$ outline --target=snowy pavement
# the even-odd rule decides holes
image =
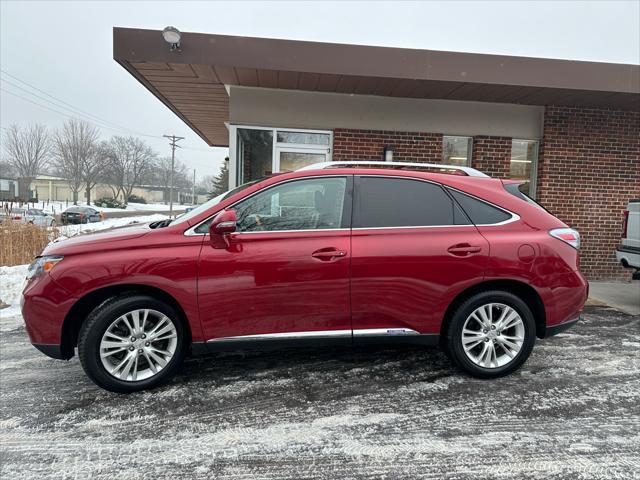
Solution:
[[[0,334],[0,477],[17,480],[29,478],[110,479],[199,478],[250,479],[468,478],[497,479],[519,478],[588,479],[640,478],[640,318],[601,308],[590,309],[578,326],[554,338],[538,342],[531,357],[519,373],[494,381],[476,380],[457,372],[437,349],[405,348],[319,349],[243,354],[226,354],[188,360],[178,375],[167,385],[153,391],[123,396],[101,390],[86,378],[76,357],[68,362],[49,359],[30,346],[17,312],[9,319],[0,311],[5,328]]]

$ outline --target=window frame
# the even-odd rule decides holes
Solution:
[[[317,175],[293,178],[278,182],[256,191],[215,212],[204,220],[189,228],[184,234],[188,236],[208,236],[210,232],[197,232],[196,230],[202,225],[210,221],[223,210],[233,209],[238,204],[270,189],[292,182],[331,177],[345,178],[346,182],[345,189],[345,195],[343,203],[342,221],[347,220],[348,225],[339,228],[325,229],[272,230],[245,232],[233,232],[234,236],[244,235],[293,233],[316,232],[327,232],[351,230],[353,203],[353,195],[354,189],[353,185],[354,179],[354,175],[350,174],[333,174],[329,175]]]
[[[458,135],[454,135],[442,134],[442,163],[446,165],[448,164],[445,159],[445,139],[450,138],[462,138],[467,139],[467,155],[468,153],[466,164],[461,166],[471,167],[472,162],[473,158],[473,147],[474,137],[472,136]]]
[[[511,164],[513,157],[513,142],[531,142],[535,144],[534,157],[531,168],[531,174],[529,180],[529,191],[528,196],[534,200],[536,200],[537,194],[538,166],[539,156],[540,140],[532,138],[512,138],[512,145],[509,160],[509,180],[519,180],[511,178]]]
[[[267,126],[236,124],[229,124],[229,157],[230,161],[229,166],[229,188],[231,189],[245,182],[241,177],[241,171],[237,156],[238,150],[238,129],[256,130],[271,131],[273,136],[271,157],[272,173],[278,173],[279,161],[277,151],[277,147],[296,148],[314,150],[325,150],[327,154],[327,161],[332,161],[334,136],[332,130],[293,128],[282,126]],[[286,143],[277,141],[277,135],[278,131],[282,131],[306,133],[321,134],[329,135],[329,145]]]

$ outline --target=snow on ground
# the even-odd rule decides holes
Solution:
[[[23,323],[20,310],[20,298],[27,272],[27,265],[19,265],[10,267],[4,266],[0,266],[0,304],[6,304],[10,307],[0,309],[0,332],[9,331],[22,326]]]
[[[106,213],[111,212],[136,211],[169,211],[169,205],[162,203],[149,203],[145,204],[132,202],[128,204],[126,209],[102,207],[91,204],[90,207]],[[38,202],[33,205],[33,208],[39,208],[48,213],[58,214],[70,207],[73,206],[73,202],[67,202],[55,201],[47,202]],[[173,209],[179,211],[191,207],[191,205],[181,205],[174,202]],[[86,202],[78,202],[78,206],[87,206]]]

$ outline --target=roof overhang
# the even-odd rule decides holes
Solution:
[[[640,110],[640,65],[631,65],[409,49],[242,37],[182,32],[181,51],[172,51],[162,37],[160,30],[114,28],[114,58],[211,146],[228,146],[228,132],[225,125],[229,118],[229,100],[228,89],[230,85],[412,98],[462,100],[535,105],[563,105],[632,110]]]

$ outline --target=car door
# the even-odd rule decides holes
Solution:
[[[352,176],[326,176],[285,181],[260,191],[228,208],[237,211],[237,231],[229,236],[229,248],[213,249],[206,240],[203,244],[199,264],[198,293],[200,316],[206,338],[213,342],[223,342],[231,337],[248,341],[297,338],[343,339],[348,344],[351,340],[351,326],[349,302],[350,227],[352,196]]]
[[[441,185],[417,178],[374,176],[357,176],[355,180],[355,190],[352,238],[352,316],[355,340],[367,336],[416,334],[437,334],[445,310],[454,296],[482,278],[488,261],[489,245],[459,207]]]

